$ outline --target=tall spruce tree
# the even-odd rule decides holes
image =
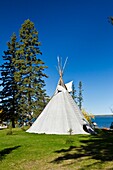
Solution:
[[[83,91],[82,86],[82,82],[80,80],[79,84],[78,89],[79,87],[78,98],[78,105],[81,111],[82,107],[83,97],[82,93]]]
[[[17,119],[18,115],[18,107],[17,103],[18,103],[16,96],[17,90],[17,85],[14,80],[14,74],[16,70],[15,69],[13,61],[16,57],[16,52],[18,44],[16,41],[16,39],[17,39],[15,34],[13,34],[11,38],[10,42],[7,43],[8,49],[7,51],[4,51],[4,57],[3,55],[4,65],[3,63],[0,67],[1,75],[1,79],[0,77],[1,82],[0,86],[2,86],[2,90],[0,92],[0,96],[1,102],[0,100],[0,105],[2,109],[2,113],[0,114],[1,116],[1,120],[10,120],[12,123],[12,127],[15,127],[15,120]]]
[[[17,70],[15,73],[15,81],[17,82],[18,88],[18,95],[20,99],[19,102],[19,111],[23,114],[29,114],[29,116],[32,112],[36,114],[40,114],[40,113],[45,106],[46,92],[44,88],[45,84],[44,78],[48,76],[44,73],[45,68],[48,68],[44,65],[46,64],[41,60],[40,56],[41,52],[39,49],[40,43],[38,40],[38,32],[34,26],[34,23],[32,22],[28,19],[23,23],[21,28],[20,31],[20,41],[19,50],[17,51],[17,55],[15,61],[15,66]]]
[[[72,97],[77,104],[77,97],[75,87],[74,82],[72,85],[72,92],[71,93]]]

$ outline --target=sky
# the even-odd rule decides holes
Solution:
[[[72,80],[74,81],[75,88],[78,92],[78,85],[79,81],[82,81],[83,89],[83,108],[88,112],[94,114],[106,114],[111,113],[110,107],[113,109],[113,26],[109,21],[109,16],[113,16],[113,0],[1,0],[0,3],[0,64],[4,63],[3,62],[2,57],[4,50],[7,50],[7,43],[10,39],[11,35],[15,32],[18,38],[19,34],[19,30],[26,19],[30,19],[35,25],[35,27],[39,33],[39,42],[41,42],[40,50],[43,54],[41,57],[48,69],[44,71],[48,75],[48,79],[45,80],[47,93],[48,95],[52,96],[55,90],[56,86],[58,82],[59,76],[58,72],[56,68],[57,64],[57,56],[61,56],[63,64],[68,56],[68,60],[64,72],[63,78],[65,83],[66,83]]]

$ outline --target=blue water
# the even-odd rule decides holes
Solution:
[[[99,116],[95,116],[95,119],[94,120],[97,124],[99,128],[101,128],[105,127],[109,128],[111,124],[113,121],[113,115],[100,116],[99,114]]]

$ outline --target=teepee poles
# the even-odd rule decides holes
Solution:
[[[65,67],[68,59],[68,56],[66,59],[63,66],[62,65],[62,57],[61,59],[58,55],[57,59],[58,61],[58,65],[57,69],[59,73],[60,77],[62,77],[64,72]]]

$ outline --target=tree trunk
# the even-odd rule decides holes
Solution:
[[[12,128],[15,128],[15,121],[13,117],[11,120],[12,124]]]

